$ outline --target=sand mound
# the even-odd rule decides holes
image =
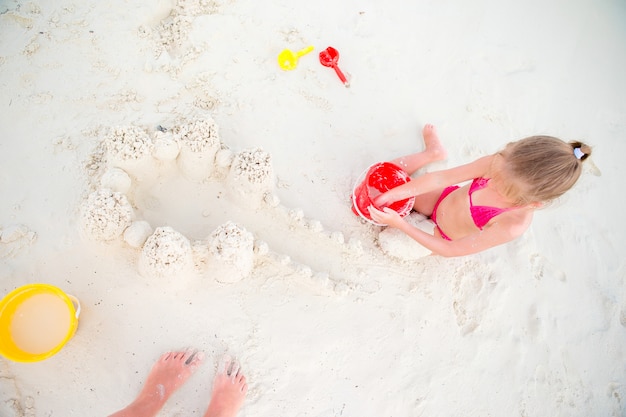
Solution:
[[[192,252],[191,245],[188,239],[180,233],[170,227],[159,227],[155,231],[146,241],[144,245],[140,256],[139,265],[140,272],[146,276],[168,276],[190,270],[193,264]]]
[[[135,126],[113,127],[110,132],[104,139],[104,143],[107,154],[113,161],[122,161],[137,160],[151,155],[153,147],[152,141],[145,130]]]
[[[229,221],[214,230],[210,237],[208,246],[212,259],[211,265],[212,273],[216,274],[215,279],[220,282],[227,283],[236,282],[249,275],[252,270],[254,262],[254,236],[244,228],[230,221]]]
[[[201,181],[207,178],[213,173],[215,166],[215,156],[221,146],[218,134],[218,130],[217,126],[213,120],[209,118],[201,118],[183,123],[172,128],[173,136],[176,141],[180,144],[180,152],[177,159],[180,171],[188,178],[195,181]]]
[[[218,128],[215,122],[209,118],[202,118],[200,119],[192,120],[173,127],[172,130],[174,136],[180,143],[183,146],[195,153],[199,153],[209,151],[215,151],[219,149],[220,143],[218,132]]]
[[[271,155],[259,148],[247,150],[238,153],[235,157],[231,169],[231,177],[244,183],[255,184],[269,184],[273,178],[273,173],[271,163]]]
[[[255,206],[265,199],[266,194],[272,191],[274,184],[274,176],[270,154],[259,148],[256,148],[242,151],[236,154],[233,159],[228,176],[229,189],[231,196],[240,201],[244,201]]]
[[[119,237],[130,224],[133,216],[133,210],[125,195],[108,189],[101,189],[90,194],[88,198],[81,207],[81,215],[80,219],[84,235],[93,240],[102,241],[107,241]]]

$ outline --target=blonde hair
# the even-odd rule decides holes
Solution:
[[[500,192],[512,200],[517,205],[522,205],[534,202],[549,202],[559,197],[567,191],[576,183],[582,172],[582,163],[591,153],[591,147],[581,142],[565,142],[557,138],[549,136],[534,136],[510,143],[501,151],[497,153],[504,158],[502,166],[503,173],[497,174],[503,187]]]

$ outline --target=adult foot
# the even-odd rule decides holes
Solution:
[[[188,350],[180,352],[170,352],[163,354],[153,366],[139,395],[133,403],[124,409],[112,415],[111,417],[133,416],[134,417],[155,416],[172,394],[185,383],[202,362],[204,355],[200,352],[193,350]]]
[[[204,417],[235,417],[242,405],[247,392],[246,378],[241,371],[238,363],[229,357],[225,357],[219,367],[218,372],[214,379],[210,403]]]
[[[426,124],[422,131],[423,139],[424,137],[425,148],[424,152],[429,154],[433,162],[447,158],[447,152],[443,146],[440,141],[434,125],[430,124]]]
[[[203,354],[194,350],[188,350],[180,352],[170,352],[163,354],[157,362],[153,366],[142,390],[142,394],[151,395],[155,394],[165,402],[171,395],[175,391],[182,386],[199,366],[202,362],[203,358]]]

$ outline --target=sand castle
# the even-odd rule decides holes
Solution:
[[[311,235],[327,241],[342,251],[356,255],[362,253],[362,244],[353,238],[347,242],[341,232],[325,230],[320,221],[306,218],[302,210],[283,207],[274,192],[275,179],[270,155],[259,147],[234,152],[219,140],[217,124],[209,117],[200,117],[193,119],[182,119],[169,128],[159,126],[151,131],[137,126],[116,127],[109,130],[94,154],[90,168],[93,190],[81,205],[80,214],[81,233],[89,240],[106,242],[123,241],[128,247],[138,250],[138,270],[145,277],[170,277],[177,274],[211,275],[221,283],[235,283],[252,274],[259,259],[275,262],[296,272],[301,276],[323,289],[341,293],[347,291],[347,286],[333,279],[327,271],[316,271],[310,266],[293,261],[289,255],[271,250],[269,244],[256,238],[254,232],[231,220],[215,225],[214,230],[202,239],[191,239],[168,225],[152,224],[138,215],[141,211],[138,186],[161,170],[177,170],[190,184],[219,184],[227,201],[235,208],[252,212],[266,211],[273,221],[287,223],[286,230],[300,229],[310,241]],[[206,214],[217,209],[207,207]],[[154,206],[159,206],[159,202],[150,200]]]

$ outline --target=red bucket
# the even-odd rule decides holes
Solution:
[[[376,225],[382,225],[372,220],[369,213],[369,206],[373,204],[373,200],[379,195],[387,191],[410,181],[410,176],[398,166],[389,162],[382,162],[370,166],[358,179],[354,188],[352,196],[352,210],[355,214]],[[404,217],[410,213],[413,207],[415,201],[415,197],[411,197],[406,199],[394,202],[387,206],[397,212],[400,216]],[[379,207],[375,205],[373,206],[382,210],[383,207]]]

